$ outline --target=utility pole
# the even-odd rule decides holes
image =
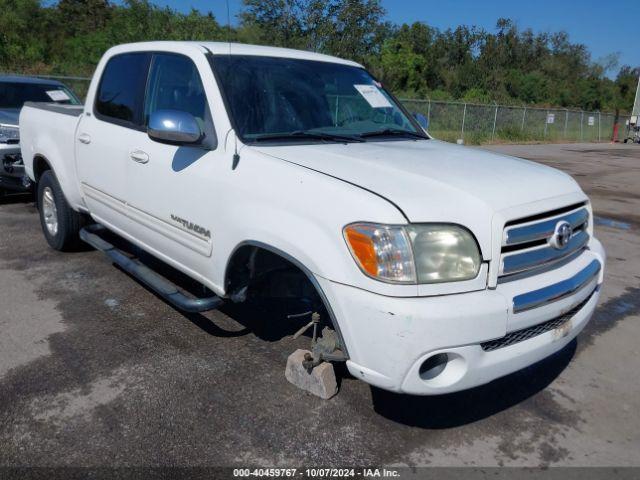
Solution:
[[[639,76],[634,103],[632,110],[631,116],[629,117],[627,129],[625,133],[625,143],[629,139],[626,137],[631,136],[633,141],[637,140],[640,130],[640,78]]]
[[[467,108],[467,103],[464,103],[463,115],[461,129],[461,139],[463,143],[464,141],[464,132],[466,116]]]
[[[640,78],[639,76],[638,82],[633,109],[632,110],[632,115],[636,116],[640,115]]]
[[[496,126],[498,111],[498,106],[496,103],[495,110],[493,123],[492,134],[492,141],[493,141],[495,136]]]

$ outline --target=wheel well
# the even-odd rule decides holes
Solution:
[[[225,283],[225,289],[227,293],[231,297],[245,287],[251,286],[256,287],[269,288],[270,293],[285,296],[301,296],[318,294],[306,271],[293,261],[271,250],[257,245],[247,244],[236,249],[227,265]],[[298,277],[298,286],[292,291],[291,285],[282,286],[266,285],[275,276],[282,281],[282,274],[291,277]],[[281,287],[287,287],[286,291]]]
[[[33,163],[33,169],[34,177],[36,184],[40,179],[43,173],[48,170],[53,170],[48,162],[44,157],[40,155],[35,155]]]
[[[310,271],[301,263],[291,256],[265,245],[252,243],[242,245],[235,250],[228,263],[225,274],[225,290],[229,298],[236,302],[241,302],[249,298],[261,297],[297,299],[308,305],[310,311],[318,311],[338,334],[344,353],[348,355],[344,341],[334,314],[319,284]]]

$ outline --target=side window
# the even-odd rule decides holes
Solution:
[[[193,115],[203,128],[207,122],[208,111],[206,98],[201,80],[195,64],[186,56],[175,54],[155,54],[152,61],[145,104],[145,126],[151,114],[158,110],[177,110],[187,112]]]
[[[103,72],[96,97],[95,108],[96,116],[106,121],[121,124],[125,126],[138,127],[142,126],[142,105],[149,64],[151,55],[143,52],[113,56],[108,62]]]

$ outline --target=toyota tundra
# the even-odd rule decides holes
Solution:
[[[300,309],[291,315],[313,331],[309,368],[323,361],[344,362],[352,375],[382,389],[421,395],[443,394],[480,385],[528,366],[563,348],[583,329],[597,307],[606,255],[594,234],[591,202],[570,175],[537,163],[439,141],[358,62],[297,50],[211,42],[153,42],[117,46],[107,51],[96,69],[84,106],[28,102],[20,116],[22,154],[29,179],[37,184],[38,205],[44,236],[54,250],[71,250],[81,239],[107,254],[110,259],[170,302],[187,311],[204,311],[270,294],[296,297]],[[122,238],[206,288],[206,293],[197,297],[114,244],[113,235]]]

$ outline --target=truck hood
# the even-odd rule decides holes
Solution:
[[[479,237],[484,237],[480,243],[489,246],[492,217],[496,212],[525,204],[570,194],[582,193],[577,183],[568,175],[558,170],[526,160],[435,140],[422,140],[285,146],[253,146],[260,152],[337,178],[366,189],[384,197],[396,205],[410,222],[432,222],[455,223],[468,227]]]
[[[20,110],[18,109],[0,109],[0,124],[18,126],[19,122],[18,122]]]

